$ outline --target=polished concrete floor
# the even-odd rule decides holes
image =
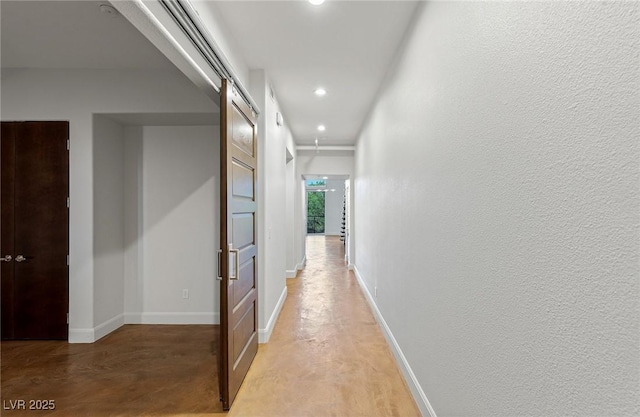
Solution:
[[[0,345],[2,351],[1,378],[2,416],[54,416],[77,417],[207,415],[222,411],[218,398],[217,364],[215,355],[218,326],[170,326],[126,325],[93,344],[71,344],[61,341],[3,341]],[[54,410],[37,410],[52,405],[48,402],[53,400]]]
[[[353,275],[345,268],[343,247],[338,238],[314,236],[307,239],[307,267],[294,279],[287,280],[288,296],[269,343],[260,346],[257,356],[229,413],[222,413],[219,403],[215,351],[216,327],[209,326],[125,326],[92,345],[70,345],[64,342],[2,342],[2,402],[1,415],[104,417],[109,416],[181,416],[198,417],[227,415],[231,417],[397,416],[408,417],[420,415],[380,330]],[[55,411],[10,410],[18,400],[38,400],[55,400]]]
[[[352,272],[347,270],[344,261],[344,247],[337,237],[310,236],[307,240],[307,266],[296,278],[288,280],[288,298],[269,342],[261,347],[235,402],[229,414],[230,417],[258,416],[336,416],[355,417],[420,416],[419,412],[400,373],[390,350]]]

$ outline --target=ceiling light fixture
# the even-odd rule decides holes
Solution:
[[[99,7],[100,12],[107,15],[112,18],[116,18],[119,16],[119,12],[112,6],[109,4],[100,4]]]
[[[310,4],[311,4],[315,6],[317,6],[323,4],[325,0],[308,0]]]
[[[317,128],[318,131],[322,131],[321,132],[326,130],[326,127],[323,125],[319,125]]]
[[[327,93],[327,91],[323,88],[320,87],[315,90],[314,91],[314,92],[316,95],[321,97],[326,95]]]

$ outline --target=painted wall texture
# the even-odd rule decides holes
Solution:
[[[325,234],[339,236],[341,231],[344,200],[345,180],[327,180],[327,191],[325,195]]]
[[[136,282],[137,291],[131,296],[138,298],[139,310],[129,310],[133,323],[171,323],[182,324],[203,323],[219,323],[219,284],[215,277],[217,273],[217,259],[214,255],[219,247],[219,171],[219,126],[144,126],[143,130],[141,164],[142,173],[141,206],[135,206],[135,201],[130,202],[128,209],[136,211],[143,221],[137,244],[142,244],[143,248],[139,261],[143,264],[142,274],[126,278]],[[182,289],[187,289],[189,293],[187,300],[182,298]]]
[[[282,112],[276,98],[272,99],[270,95],[270,82],[267,73],[263,70],[251,70],[250,75],[250,91],[253,98],[262,110],[258,122],[258,181],[257,185],[258,213],[257,235],[259,243],[258,252],[259,315],[259,343],[267,343],[286,296],[286,278],[287,238],[288,231],[286,213],[287,168],[286,157],[286,147],[292,148],[293,138],[287,123],[280,127],[276,123],[276,112]]]
[[[587,3],[428,2],[420,7],[402,50],[374,106],[357,144],[355,190],[356,265],[375,301],[437,416],[640,416],[639,257],[640,194],[639,181],[640,96],[639,92],[640,4],[627,2]]]
[[[93,115],[93,176],[94,180],[93,207],[93,245],[94,287],[93,298],[95,323],[102,324],[122,315],[125,310],[124,263],[124,235],[125,201],[123,189],[125,181],[124,151],[125,147],[123,126],[103,116]]]

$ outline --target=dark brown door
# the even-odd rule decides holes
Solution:
[[[229,409],[257,352],[258,341],[257,243],[256,238],[257,212],[256,191],[257,169],[257,148],[256,121],[253,112],[236,91],[231,84],[223,80],[221,91],[221,245],[222,252],[221,261],[221,355],[220,384],[223,409]]]
[[[2,267],[0,276],[2,288],[2,339],[68,339],[67,313],[68,309],[68,278],[69,218],[67,200],[69,193],[69,159],[67,145],[69,134],[69,122],[3,122],[1,142],[1,210],[1,247]]]

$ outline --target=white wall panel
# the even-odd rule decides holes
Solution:
[[[340,235],[342,223],[342,219],[344,200],[345,180],[327,180],[327,191],[325,195],[325,234],[337,236]]]
[[[141,300],[143,315],[179,313],[209,313],[211,318],[219,311],[219,283],[215,278],[217,274],[217,251],[219,244],[219,128],[215,126],[196,126],[152,127],[143,127],[142,196],[143,233],[140,237],[143,245],[143,278]],[[188,299],[182,298],[183,290],[188,290]]]
[[[116,318],[122,322],[124,309],[124,181],[124,128],[119,124],[103,116],[93,116],[94,155],[93,159],[94,181],[93,209],[94,237],[93,246],[94,268],[94,321],[100,324]]]
[[[258,123],[258,176],[258,227],[259,251],[258,266],[259,288],[259,339],[261,344],[267,342],[286,296],[287,256],[287,238],[289,227],[287,221],[287,157],[286,150],[293,142],[292,135],[286,123],[281,126],[276,125],[276,112],[282,112],[276,99],[270,98],[270,85],[268,75],[262,70],[251,70],[250,75],[250,93],[262,111]]]
[[[441,416],[503,416],[530,415],[561,416],[629,416],[639,414],[640,334],[638,330],[640,205],[639,182],[640,93],[638,87],[639,3],[499,2],[427,2],[419,9],[403,50],[377,100],[357,144],[355,190],[356,265],[360,273],[377,306],[435,412]]]

